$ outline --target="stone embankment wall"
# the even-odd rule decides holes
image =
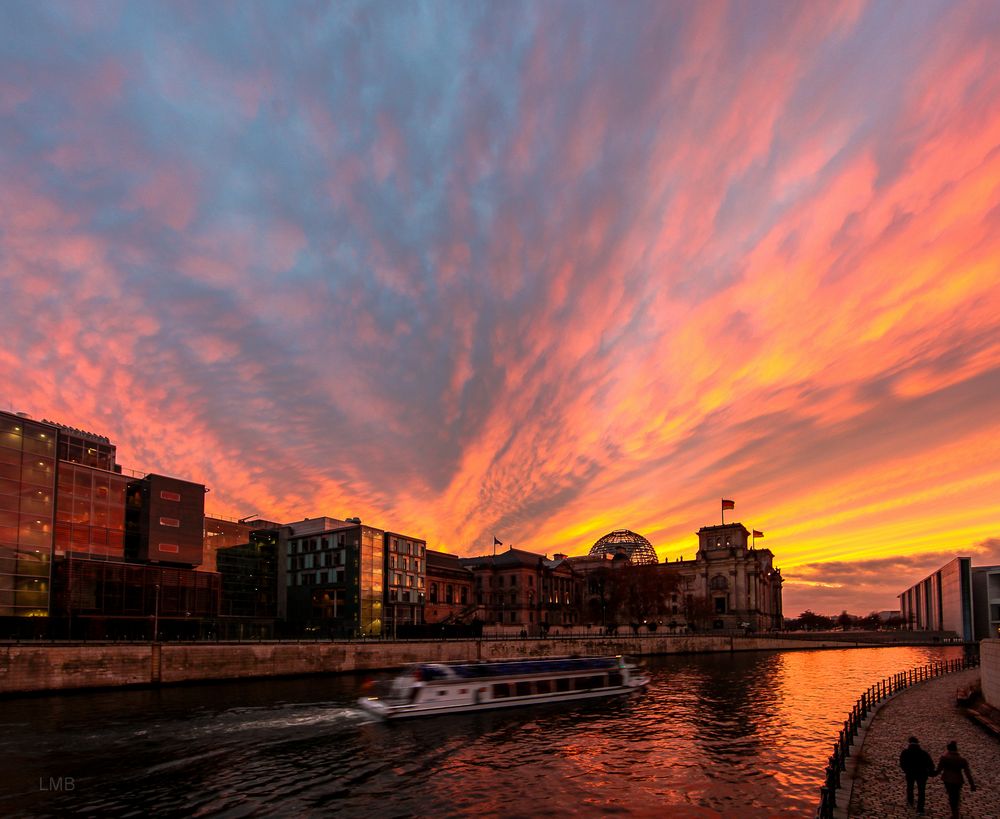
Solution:
[[[981,676],[981,682],[984,699],[990,706],[1000,709],[1000,639],[988,639],[980,642]]]
[[[832,640],[816,643],[770,637],[691,635],[679,636],[652,635],[635,638],[591,637],[553,640],[472,640],[377,642],[166,643],[152,644],[53,645],[0,644],[0,695],[50,691],[326,673],[385,670],[416,662],[423,662],[576,655],[640,655],[856,647],[855,642]]]

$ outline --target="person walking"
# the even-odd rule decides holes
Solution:
[[[914,786],[916,786],[916,808],[919,815],[924,815],[925,805],[926,784],[928,777],[935,774],[935,766],[929,753],[920,746],[917,738],[910,736],[907,747],[901,752],[899,762],[906,778],[906,799],[909,806],[914,806]]]
[[[959,819],[960,813],[961,791],[963,784],[963,775],[969,781],[970,791],[974,792],[976,788],[969,765],[967,760],[958,753],[956,741],[950,741],[947,745],[947,752],[940,757],[937,767],[936,772],[940,774],[948,796],[952,819]]]

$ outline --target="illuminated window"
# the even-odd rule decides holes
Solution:
[[[165,527],[178,528],[180,525],[180,521],[177,519],[166,517],[160,517],[159,520],[160,525]]]

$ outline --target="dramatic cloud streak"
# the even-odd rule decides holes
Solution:
[[[492,535],[536,551],[583,553],[601,534],[624,525],[648,536],[664,560],[694,553],[694,529],[716,520],[719,496],[736,497],[738,517],[762,530],[789,579],[786,608],[885,608],[936,559],[974,551],[997,532],[1000,483],[1000,9],[994,3],[845,3],[819,14],[809,4],[569,3],[473,5],[398,3],[314,6],[11,2],[0,10],[0,292],[4,319],[0,400],[10,407],[100,431],[116,441],[126,463],[205,481],[215,513],[279,518],[355,514],[465,555],[490,547]],[[832,592],[824,566],[858,573]]]

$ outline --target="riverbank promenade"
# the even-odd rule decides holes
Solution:
[[[973,794],[967,785],[962,790],[961,817],[1000,817],[1000,740],[968,718],[956,704],[956,690],[978,679],[980,670],[973,669],[937,678],[905,690],[886,703],[870,721],[859,751],[847,816],[870,819],[909,819],[916,816],[915,809],[906,805],[905,780],[899,766],[899,756],[910,736],[916,736],[935,761],[945,752],[947,742],[955,740],[962,755],[968,759],[978,789]],[[925,815],[929,817],[951,817],[945,791],[939,777],[928,780]]]

